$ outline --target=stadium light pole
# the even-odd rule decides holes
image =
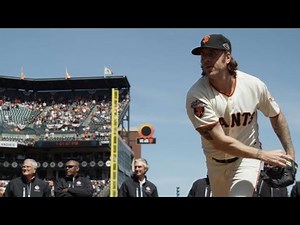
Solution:
[[[176,197],[180,197],[180,187],[176,187]]]

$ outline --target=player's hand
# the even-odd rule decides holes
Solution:
[[[293,158],[291,156],[287,155],[285,151],[281,150],[274,150],[270,151],[263,151],[262,158],[263,161],[268,164],[272,166],[275,166],[286,167],[287,163],[287,160],[293,160]]]

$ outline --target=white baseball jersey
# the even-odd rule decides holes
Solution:
[[[258,136],[257,110],[260,110],[266,117],[273,117],[279,114],[280,110],[278,105],[269,92],[266,86],[262,81],[255,77],[237,70],[236,85],[231,97],[221,93],[212,86],[206,76],[201,77],[190,89],[187,94],[186,103],[186,108],[188,116],[195,128],[203,127],[212,125],[218,122],[223,126],[224,133],[238,140],[246,145],[260,148],[260,144]],[[214,157],[221,159],[231,158],[233,157],[213,148],[213,146],[206,139],[201,137],[203,150],[207,156]]]

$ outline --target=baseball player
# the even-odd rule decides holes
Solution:
[[[253,76],[238,70],[238,65],[236,61],[232,56],[232,50],[230,41],[221,34],[211,34],[204,37],[201,41],[200,46],[192,50],[193,55],[201,56],[202,77],[196,81],[187,93],[186,102],[186,106],[187,114],[194,127],[201,134],[202,145],[206,159],[206,163],[212,191],[212,196],[218,197],[229,197],[240,196],[249,197],[253,196],[254,192],[259,176],[262,161],[274,166],[286,167],[286,160],[295,158],[294,148],[291,139],[287,122],[283,114],[278,105],[268,90],[267,86],[259,79]],[[269,151],[262,151],[258,135],[257,110],[259,110],[267,117],[269,117],[271,124],[281,143],[284,150],[280,149]]]

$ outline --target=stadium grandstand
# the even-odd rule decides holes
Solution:
[[[56,179],[64,175],[64,163],[70,159],[77,159],[81,164],[81,173],[92,180],[95,190],[95,196],[108,196],[107,192],[102,191],[108,186],[110,178],[110,163],[111,150],[110,146],[111,136],[111,101],[112,89],[117,89],[119,94],[118,109],[118,185],[131,173],[131,164],[134,154],[129,142],[130,126],[129,116],[130,94],[130,85],[126,76],[114,76],[103,77],[75,77],[70,79],[56,78],[32,79],[21,79],[16,77],[0,76],[0,182],[4,187],[11,179],[20,175],[22,162],[26,158],[34,158],[38,163],[38,176],[44,180]]]

